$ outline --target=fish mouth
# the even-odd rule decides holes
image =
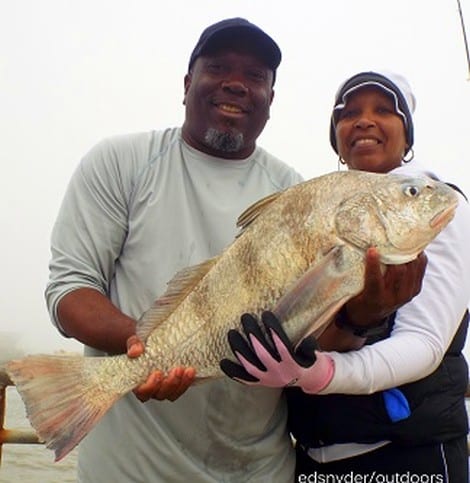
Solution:
[[[415,259],[420,252],[427,246],[427,241],[420,246],[414,247],[414,250],[406,250],[405,247],[401,247],[394,245],[401,250],[401,252],[388,254],[380,257],[382,263],[395,265],[396,264],[400,264],[407,263]],[[429,225],[434,232],[439,232],[451,221],[454,216],[458,201],[438,213],[430,220]]]
[[[437,214],[431,219],[430,224],[431,228],[436,229],[440,229],[448,223],[454,216],[456,208],[457,208],[458,202],[455,202],[454,204],[448,207]]]
[[[399,265],[407,263],[417,258],[418,254],[423,250],[424,246],[411,252],[405,253],[395,253],[382,256],[379,252],[380,261],[384,264],[387,265]]]

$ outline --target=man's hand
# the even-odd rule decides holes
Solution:
[[[427,262],[427,258],[423,251],[416,259],[405,264],[397,265],[388,265],[384,274],[382,274],[378,251],[373,247],[368,249],[366,256],[365,285],[361,293],[346,303],[346,307],[348,319],[355,325],[372,325],[389,316],[400,307],[408,302],[420,292]]]
[[[165,400],[173,401],[180,397],[189,387],[194,381],[196,373],[195,368],[175,367],[165,377],[161,371],[155,371],[150,374],[145,382],[132,391],[141,402],[145,402],[150,399]],[[127,355],[131,358],[137,358],[144,352],[145,348],[144,344],[135,334],[127,339]]]

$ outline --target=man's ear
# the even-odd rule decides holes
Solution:
[[[191,73],[189,73],[184,76],[184,92],[183,105],[187,104],[186,103],[186,96],[190,86],[192,77],[191,78]]]
[[[270,102],[270,106],[272,104],[275,94],[275,93],[274,89],[272,89]]]
[[[269,106],[271,106],[274,98],[275,93],[274,90],[272,90],[271,95],[270,103]],[[270,112],[268,112],[267,120],[268,119],[270,119]]]

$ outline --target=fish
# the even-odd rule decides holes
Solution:
[[[125,354],[106,357],[38,354],[8,361],[4,368],[23,399],[30,422],[40,438],[55,454],[56,462],[66,456],[92,429],[114,403],[146,380],[150,372],[158,369],[165,373],[175,366],[195,367],[197,384],[224,377],[218,363],[225,358],[235,360],[227,339],[229,329],[241,329],[240,315],[247,312],[259,315],[265,310],[271,310],[277,315],[292,343],[297,345],[308,335],[319,337],[345,302],[360,292],[364,286],[365,254],[369,247],[377,247],[382,265],[405,263],[414,259],[453,218],[458,201],[455,191],[445,184],[427,177],[369,173],[358,171],[344,171],[326,174],[298,184],[262,199],[242,213],[237,222],[239,233],[220,255],[179,271],[168,284],[166,292],[154,302],[137,323],[137,335],[145,342],[145,352],[133,360]]]

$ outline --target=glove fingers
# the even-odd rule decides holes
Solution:
[[[320,348],[317,340],[313,335],[309,335],[302,340],[297,349],[297,351],[301,351],[310,352],[316,350],[320,350]]]
[[[236,330],[232,329],[228,331],[228,341],[232,351],[237,358],[239,353],[248,361],[257,368],[261,370],[265,370],[264,366],[259,359],[250,343],[246,340],[244,336]]]
[[[256,317],[252,314],[244,313],[241,317],[241,323],[245,334],[248,339],[251,333],[259,340],[263,340],[265,337],[260,326]]]
[[[271,333],[269,330],[263,331],[257,319],[253,315],[249,314],[243,314],[241,318],[241,322],[245,333],[249,342],[251,343],[251,337],[255,337],[264,348],[267,352],[268,351],[272,358],[278,361],[280,360],[280,356],[276,349],[274,342],[272,339]],[[252,348],[254,353],[256,353],[253,347]]]
[[[279,349],[275,343],[272,334],[275,333],[288,351],[292,358],[294,357],[294,353],[292,344],[290,340],[284,330],[279,319],[270,311],[265,311],[262,315],[262,321],[270,337],[270,341],[276,349],[278,360],[280,360]]]
[[[319,346],[314,336],[308,336],[301,342],[295,352],[295,359],[298,363],[304,367],[310,367],[317,359],[315,351],[319,350]]]
[[[290,356],[300,365],[304,367],[310,367],[315,363],[316,359],[315,351],[320,349],[314,336],[308,336],[299,344],[298,348],[294,351],[293,345],[285,332],[279,319],[271,311],[265,311],[262,315],[262,321],[271,340],[276,349],[277,354],[283,353],[287,350]],[[275,333],[284,346],[285,347],[279,347],[279,341],[275,344],[272,334]],[[284,359],[286,357],[281,355],[280,358]]]
[[[230,378],[245,382],[260,382],[257,378],[248,373],[242,366],[228,359],[222,359],[219,364],[222,371]]]

